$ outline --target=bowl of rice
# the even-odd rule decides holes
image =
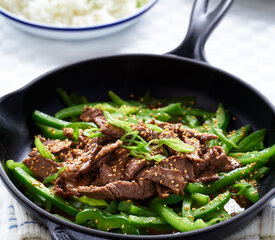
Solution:
[[[154,6],[158,0],[0,0],[0,14],[11,24],[16,27],[29,33],[49,38],[69,40],[78,40],[94,38],[105,36],[121,30],[136,22],[141,16]]]

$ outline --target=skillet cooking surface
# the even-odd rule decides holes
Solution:
[[[41,77],[17,92],[4,97],[0,105],[1,118],[0,118],[1,134],[5,155],[2,160],[13,159],[18,162],[26,157],[33,144],[33,135],[39,132],[31,118],[32,113],[36,109],[52,114],[63,108],[56,92],[56,88],[63,87],[67,92],[74,91],[78,94],[87,96],[90,101],[104,101],[108,100],[107,90],[112,90],[126,100],[132,92],[136,96],[142,96],[149,88],[153,97],[188,96],[197,96],[197,107],[215,112],[219,102],[223,102],[225,107],[229,109],[231,116],[236,116],[236,121],[232,121],[231,127],[235,129],[246,124],[250,124],[253,130],[267,128],[266,144],[270,145],[275,142],[274,130],[275,114],[269,103],[244,83],[222,71],[194,61],[173,56],[143,55],[124,55],[107,57],[86,61],[63,68]],[[260,193],[261,197],[275,186],[274,166],[273,170],[260,186]],[[259,202],[252,206],[254,214],[262,208],[263,204]],[[203,229],[199,232],[208,231],[207,229]],[[230,230],[227,228],[223,235]],[[98,231],[87,229],[87,231]],[[189,232],[183,234],[188,236]],[[237,219],[240,215],[231,220]],[[133,238],[136,236],[127,236]]]

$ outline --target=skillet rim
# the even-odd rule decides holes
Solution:
[[[57,217],[36,205],[23,194],[10,179],[1,164],[0,169],[0,177],[8,191],[22,204],[30,210],[30,209],[36,213],[43,216],[42,220],[49,228],[49,222],[60,225],[70,230],[79,231],[84,234],[88,234],[95,235],[99,237],[121,238],[126,239],[139,239],[143,238],[150,239],[161,239],[185,237],[189,237],[207,233],[207,232],[220,229],[236,222],[240,219],[255,212],[258,212],[257,209],[262,208],[272,196],[275,196],[275,188],[270,189],[259,201],[255,203],[243,212],[232,218],[223,222],[201,229],[188,232],[168,234],[152,235],[128,235],[106,232],[95,229],[92,229],[68,222]],[[67,64],[53,69],[37,77],[33,80],[20,88],[5,95],[0,98],[0,104],[6,99],[20,93],[25,91],[34,84],[39,84],[39,81],[50,75],[53,75],[59,72],[65,71],[69,68],[80,65],[94,62],[95,61],[100,61],[131,57],[139,58],[144,57],[150,57],[155,59],[159,58],[163,58],[186,62],[194,64],[197,67],[202,67],[207,69],[207,71],[212,70],[220,73],[230,78],[230,80],[242,85],[256,94],[271,111],[275,116],[275,108],[273,103],[257,89],[243,80],[219,68],[210,65],[206,63],[183,57],[169,54],[159,55],[160,54],[140,53],[127,53],[125,54],[109,55],[93,58],[91,58]]]
[[[113,54],[101,56],[93,58],[89,58],[59,66],[52,69],[36,77],[32,80],[26,84],[19,88],[4,95],[0,97],[0,103],[5,100],[9,96],[17,93],[22,92],[29,87],[49,75],[54,74],[60,71],[66,70],[68,68],[79,65],[94,61],[107,59],[125,57],[153,57],[168,58],[185,61],[206,68],[211,69],[220,73],[226,75],[235,81],[243,85],[256,93],[272,110],[275,115],[275,103],[273,104],[270,99],[266,97],[263,93],[247,82],[238,77],[233,74],[226,71],[218,67],[212,66],[208,62],[204,62],[197,60],[181,56],[175,55],[171,53],[160,54],[148,53],[123,53],[121,54]]]

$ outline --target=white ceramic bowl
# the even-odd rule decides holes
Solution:
[[[40,36],[48,38],[66,40],[80,40],[96,38],[108,35],[119,31],[131,25],[137,21],[141,16],[157,3],[158,0],[151,0],[139,9],[134,14],[110,23],[106,24],[92,26],[78,27],[60,27],[47,24],[40,23],[25,19],[14,14],[8,11],[0,6],[0,14],[11,24],[17,28],[26,32]]]

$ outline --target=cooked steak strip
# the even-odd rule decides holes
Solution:
[[[193,161],[198,162],[202,162],[202,160],[200,156],[202,152],[201,149],[201,145],[199,140],[193,137],[189,138],[187,137],[183,137],[183,140],[185,143],[195,147],[196,149],[196,151],[188,153],[185,154],[186,157]]]
[[[29,154],[30,156],[31,157],[24,160],[23,159],[23,164],[30,168],[34,173],[37,177],[44,179],[49,176],[55,173],[59,170],[60,166],[60,164],[50,159],[47,159],[41,156],[37,150],[36,151],[36,148]]]
[[[40,137],[42,138],[40,138],[42,142],[45,146],[51,153],[56,154],[62,151],[67,150],[71,148],[73,142],[66,139],[64,141],[58,140],[60,139],[56,139],[46,140],[47,139]]]
[[[77,151],[79,155],[75,156],[77,158],[71,157],[66,161],[65,166],[66,164],[66,168],[61,174],[60,172],[60,176],[66,179],[73,179],[83,173],[89,172],[95,163],[95,158],[97,154],[100,150],[101,148],[98,144],[94,143],[90,144],[87,144],[84,150],[81,151],[80,149]],[[69,153],[67,154],[72,154],[70,153]]]
[[[165,130],[161,132],[157,132],[147,127],[141,119],[138,124],[132,126],[132,129],[138,131],[140,136],[146,140],[147,142],[153,139],[166,138],[176,138],[178,137],[176,133],[169,129],[165,129]]]
[[[129,182],[130,181],[124,181],[120,180],[118,181],[112,182],[102,187],[92,186],[79,187],[78,190],[79,193],[88,197],[100,199],[117,199],[124,200],[128,199],[143,200],[154,195],[156,193],[155,189],[153,185],[150,181],[142,180],[138,180],[137,182],[133,181]]]
[[[153,139],[155,139],[159,138],[160,133],[158,132],[153,131],[152,129],[148,128],[147,127],[141,119],[138,124],[132,126],[132,128],[134,131],[138,131],[140,136],[148,142],[149,141]]]
[[[78,187],[81,186],[86,186],[91,184],[92,180],[92,175],[88,173],[89,174],[83,174],[77,177],[78,178],[71,179],[68,181],[67,179],[60,177],[57,178],[54,184],[54,193],[64,198],[75,196],[79,196]]]
[[[117,149],[122,145],[122,141],[121,140],[117,140],[116,142],[108,144],[103,146],[96,156],[95,155],[94,161],[98,161],[96,160],[100,159],[106,155],[107,155]]]
[[[171,189],[168,188],[158,183],[155,184],[157,185],[155,185],[158,196],[162,199],[163,199],[169,196],[171,192]]]
[[[86,146],[88,142],[90,143],[94,143],[101,144],[111,139],[109,136],[97,137],[92,138],[92,139],[84,135],[84,133],[82,129],[79,129],[79,135],[78,140],[76,144],[76,148],[80,148],[82,149]],[[67,138],[72,139],[74,138],[73,135],[74,129],[72,128],[64,128],[63,131],[64,136],[69,137]]]
[[[126,165],[124,173],[124,177],[126,180],[130,180],[134,179],[134,178],[143,167],[149,164],[149,162],[144,159],[137,158],[133,157],[135,158],[130,159]]]
[[[109,160],[109,155],[113,153],[113,151],[120,147],[122,143],[119,139],[114,143],[108,144],[102,147],[96,143],[92,143],[92,138],[89,144],[89,141],[83,150],[79,149],[73,149],[79,151],[77,152],[82,154],[76,156],[76,158],[71,158],[64,163],[63,163],[66,167],[64,171],[60,173],[54,189],[55,193],[61,196],[74,196],[78,194],[76,189],[78,181],[83,174],[89,174],[93,170],[97,169],[104,164],[105,161]]]
[[[175,132],[182,140],[185,136],[186,137],[190,138],[193,137],[197,139],[202,143],[211,140],[219,138],[217,136],[213,134],[203,133],[200,132],[195,129],[186,129],[182,127],[181,128],[181,124],[175,124],[163,122],[159,122],[158,125],[160,127],[164,129],[168,129]]]
[[[105,185],[110,182],[112,182],[123,179],[123,175],[125,166],[128,161],[128,150],[124,148],[120,148],[115,151],[115,160],[109,164],[104,163],[100,169],[100,178],[103,185]]]
[[[91,107],[85,107],[81,115],[80,114],[80,119],[87,122],[92,122],[96,123],[101,130],[102,133],[110,136],[117,139],[118,138],[122,137],[125,133],[123,129],[119,128],[108,123],[106,119],[102,110],[98,109],[94,109]]]
[[[191,137],[198,139],[202,144],[206,142],[214,139],[218,139],[218,137],[216,135],[207,133],[202,133],[197,130],[193,129],[188,129],[180,128],[177,132],[181,139],[182,138],[186,137],[193,138]]]
[[[188,182],[184,179],[183,174],[181,174],[178,170],[174,170],[160,167],[152,167],[150,168],[146,168],[140,172],[140,173],[137,178],[142,179],[147,179],[165,186],[171,189],[173,193],[178,194],[180,194],[178,193],[184,194],[184,189]]]
[[[205,172],[201,172],[203,173],[199,175],[198,180],[199,182],[206,183],[217,181],[219,178],[218,174],[211,171],[203,171]]]
[[[78,187],[77,192],[82,195],[84,195],[91,198],[100,199],[112,199],[112,200],[116,199],[116,198],[110,190],[108,189],[107,185],[103,186],[92,186],[94,185],[86,186],[82,186]],[[109,183],[110,186],[113,186],[115,182],[113,183]]]
[[[196,171],[196,177],[197,177],[199,181],[206,182],[214,181],[218,180],[218,175],[215,173],[223,172],[227,172],[236,168],[240,166],[240,164],[236,159],[227,156],[222,147],[217,146],[213,146],[213,147],[207,150],[207,152],[202,155],[201,158],[203,161],[199,163],[199,162],[194,163],[195,173]]]
[[[83,130],[81,129],[79,129],[79,135],[77,145],[76,147],[80,148],[84,148],[87,143],[91,139],[83,134]],[[72,128],[64,128],[63,131],[63,135],[69,138],[70,139],[74,139],[73,135],[74,131],[74,129]],[[94,138],[93,141],[94,143],[98,143],[98,139],[100,138]]]
[[[237,168],[241,166],[241,163],[236,159],[230,156],[227,156],[227,162],[223,168],[222,170],[225,172],[228,172]]]
[[[224,151],[221,147],[217,146],[213,146],[215,147],[210,148],[206,153],[202,155],[202,160],[203,158],[204,162],[201,166],[201,169],[203,166],[203,168],[207,167],[208,170],[215,171],[222,171],[227,162],[227,157]]]
[[[167,168],[173,170],[178,170],[183,176],[186,180],[191,181],[193,182],[195,179],[194,168],[192,162],[186,157],[176,156],[172,156],[160,162],[157,166],[164,168]]]
[[[92,143],[94,139],[90,139],[90,140],[82,151],[78,149],[77,153],[80,154],[76,156],[76,158],[72,157],[67,160],[66,163],[66,167],[65,171],[62,172],[62,176],[69,179],[74,178],[79,175],[79,174],[88,172],[92,170],[96,170],[101,165],[108,159],[108,155],[118,148],[119,148],[122,143],[119,139],[115,143],[111,143],[106,145],[102,147],[100,146],[96,143]]]
[[[74,149],[76,148],[68,150],[67,151],[63,151],[58,154],[58,158],[64,162],[70,162],[74,161],[75,158],[80,157],[83,152],[83,149]]]

